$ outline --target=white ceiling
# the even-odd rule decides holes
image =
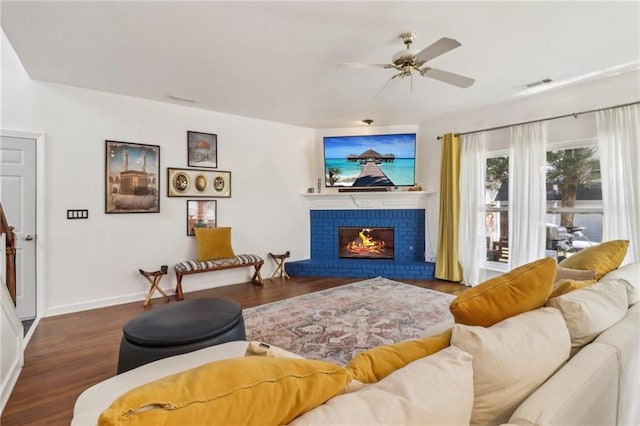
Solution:
[[[614,73],[638,68],[640,57],[640,2],[301,2],[1,2],[1,26],[31,78],[174,103],[168,96],[196,99],[195,107],[314,128],[351,127],[364,118],[375,119],[375,125],[417,124],[448,113],[494,104],[524,95],[515,88],[548,77],[567,85],[574,79],[603,78]],[[430,61],[428,65],[474,78],[476,83],[465,90],[417,75],[413,80],[413,92],[409,79],[396,79],[375,95],[395,71],[390,69],[341,69],[336,65],[347,62],[386,63],[403,46],[396,36],[408,30],[419,34],[413,46],[420,50],[444,36],[459,40],[462,46]]]

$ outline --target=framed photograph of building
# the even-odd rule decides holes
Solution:
[[[187,131],[188,149],[188,167],[217,168],[217,136],[218,135],[192,131]]]
[[[212,198],[227,198],[231,197],[231,172],[227,171],[215,171],[203,169],[168,168],[167,181],[168,191],[167,193],[168,197],[189,197]]]
[[[195,236],[195,228],[215,228],[217,225],[217,202],[214,200],[187,200],[187,236]]]
[[[105,163],[105,213],[158,213],[160,209],[159,184],[160,160],[160,147],[156,145],[149,145],[126,142],[106,140]]]

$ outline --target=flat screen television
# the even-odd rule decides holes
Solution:
[[[415,185],[415,163],[416,133],[400,134],[363,135],[351,136],[332,136],[324,137],[324,161],[325,187],[398,187]]]

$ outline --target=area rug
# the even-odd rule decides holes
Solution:
[[[277,346],[307,358],[324,360],[343,365],[359,352],[375,347],[444,331],[454,323],[448,307],[455,296],[379,277],[364,281],[316,292],[246,309],[243,313],[248,340],[256,340]]]

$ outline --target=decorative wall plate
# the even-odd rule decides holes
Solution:
[[[227,198],[231,197],[231,172],[227,171],[218,171],[198,169],[172,168],[167,168],[168,176],[167,180],[168,184],[168,197],[189,197],[212,198]]]

